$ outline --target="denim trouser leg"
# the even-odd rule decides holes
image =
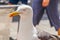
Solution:
[[[48,16],[50,17],[50,21],[51,19],[53,26],[54,24],[54,26],[57,31],[60,27],[60,24],[58,12],[58,0],[51,0],[51,1],[48,7],[46,8]]]

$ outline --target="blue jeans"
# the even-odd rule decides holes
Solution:
[[[20,1],[24,4],[28,4],[27,3],[28,0],[9,0],[9,3],[16,4]]]
[[[46,12],[50,19],[52,23],[56,30],[58,30],[60,28],[60,24],[58,12],[58,0],[50,0],[50,4],[46,7],[44,7],[46,8],[42,7],[41,3],[42,5],[42,0],[33,0],[32,6],[33,10],[33,24],[34,26],[38,25],[44,13],[44,10],[46,10]]]

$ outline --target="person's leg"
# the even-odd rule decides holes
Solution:
[[[50,23],[51,28],[52,26],[53,28],[53,24],[49,16],[48,17],[48,13],[47,15]]]
[[[48,16],[50,17],[51,21],[55,27],[56,31],[57,29],[57,32],[60,27],[59,17],[58,12],[58,0],[51,0],[49,6],[46,8]]]
[[[28,2],[28,0],[21,0],[21,1],[23,4],[27,4]]]
[[[39,23],[44,13],[44,9],[41,4],[42,0],[33,0],[32,2],[33,14],[33,40],[36,40],[34,39],[38,38],[37,33],[39,32],[37,28],[37,25],[39,25]]]
[[[43,15],[44,11],[44,9],[41,5],[42,0],[33,0],[32,4],[33,12],[33,24],[34,26],[38,25]]]
[[[34,0],[32,1],[32,5],[33,7],[32,8],[33,8],[33,12],[34,14],[33,14],[33,23],[35,25],[39,23],[39,20],[41,20],[42,17],[44,12],[44,8],[42,7],[41,2],[42,2],[42,0],[39,2],[36,3],[36,1]],[[53,26],[52,22],[51,22],[50,17],[48,16],[48,19],[49,19],[50,23],[51,26]],[[33,1],[35,1],[33,2]],[[36,18],[38,18],[36,19]],[[37,0],[38,1],[38,0]],[[36,9],[35,9],[36,8]],[[36,14],[37,14],[37,15]],[[47,15],[48,15],[48,14]],[[36,16],[35,15],[36,15]],[[38,16],[39,15],[39,16]],[[37,21],[37,22],[36,21]],[[36,23],[35,23],[36,22]]]
[[[18,0],[9,0],[9,3],[7,4],[16,4],[20,1]]]

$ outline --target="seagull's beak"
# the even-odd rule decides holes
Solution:
[[[11,17],[19,15],[21,13],[14,11],[16,12],[11,12],[9,15],[9,17]]]

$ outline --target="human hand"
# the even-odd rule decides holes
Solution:
[[[43,0],[42,5],[43,7],[47,7],[49,4],[50,0]]]

